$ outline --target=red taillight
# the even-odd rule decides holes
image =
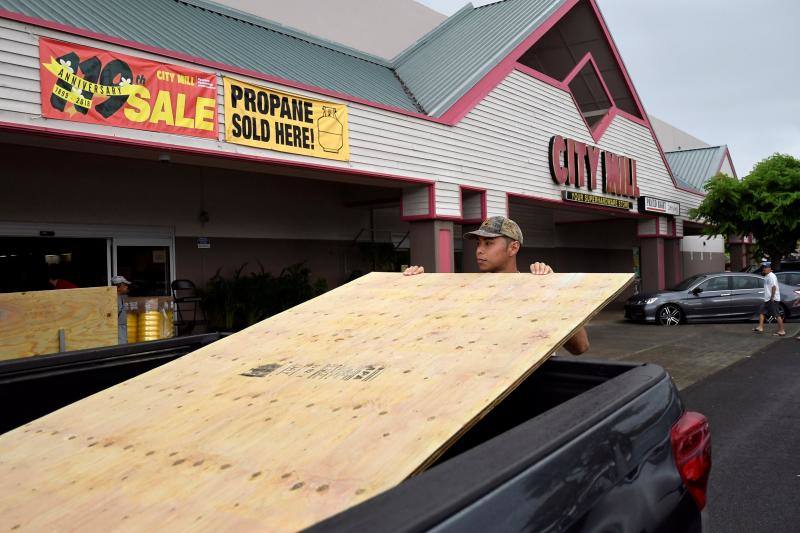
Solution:
[[[670,435],[674,458],[677,468],[684,483],[701,511],[706,505],[707,485],[711,467],[711,443],[708,422],[705,416],[696,412],[685,412],[672,428]]]

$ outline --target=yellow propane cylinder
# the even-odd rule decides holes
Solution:
[[[162,314],[158,311],[146,311],[139,314],[138,319],[138,333],[137,338],[139,342],[157,340],[161,337],[163,322]]]
[[[138,318],[137,314],[130,312],[126,313],[127,331],[127,343],[133,343],[137,341],[138,333]]]

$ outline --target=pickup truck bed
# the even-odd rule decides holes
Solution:
[[[313,531],[373,530],[388,531],[565,531],[664,532],[701,531],[701,514],[679,473],[673,456],[672,429],[685,411],[670,376],[659,366],[587,360],[582,358],[553,357],[541,367],[466,434],[430,469],[367,501],[315,525]],[[211,334],[25,359],[0,363],[0,399],[7,407],[0,433],[72,402],[169,361],[219,338],[218,334]]]
[[[700,531],[700,513],[675,467],[669,431],[683,413],[683,405],[669,376],[660,366],[593,361],[575,358],[552,358],[467,434],[437,465],[391,490],[316,525],[311,531],[359,530],[364,531],[554,531],[673,532]]]

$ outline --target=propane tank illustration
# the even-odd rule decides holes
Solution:
[[[343,145],[343,126],[336,116],[336,108],[323,106],[322,111],[322,116],[317,120],[318,137],[318,141],[325,152],[338,153]]]

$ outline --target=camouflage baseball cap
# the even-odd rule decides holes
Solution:
[[[504,236],[517,241],[521,244],[523,243],[523,235],[519,226],[512,220],[502,216],[496,216],[486,219],[477,230],[463,234],[463,238],[468,239],[475,239],[478,237],[484,237],[488,238]]]

